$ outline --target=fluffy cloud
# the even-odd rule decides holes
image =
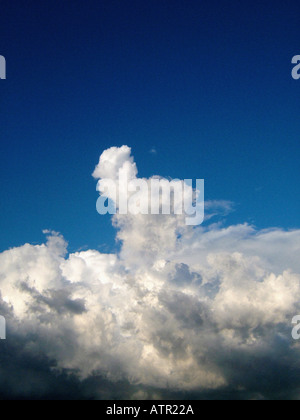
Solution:
[[[110,255],[91,250],[68,255],[66,242],[59,233],[46,231],[47,243],[37,246],[27,244],[0,254],[0,313],[7,318],[7,342],[0,342],[1,350],[0,381],[1,395],[41,398],[50,397],[113,398],[232,398],[298,398],[300,364],[298,344],[291,339],[291,318],[300,311],[300,268],[298,258],[300,239],[300,230],[288,232],[278,229],[259,231],[248,225],[225,227],[218,225],[194,228],[185,225],[183,216],[116,215],[112,219],[123,247],[118,255]],[[98,179],[108,177],[115,179],[121,167],[132,180],[137,176],[137,169],[129,147],[113,148],[103,153],[93,175]],[[207,207],[227,209],[231,208],[230,202],[210,203]],[[24,381],[20,385],[19,372],[23,372]],[[64,390],[67,383],[70,392],[67,396]]]

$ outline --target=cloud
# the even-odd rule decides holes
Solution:
[[[0,313],[7,318],[7,338],[5,345],[0,342],[0,359],[5,360],[0,369],[0,393],[10,398],[211,398],[298,398],[300,385],[299,344],[291,339],[291,318],[300,311],[300,268],[298,259],[300,239],[300,230],[286,231],[275,229],[259,231],[247,224],[227,227],[217,224],[194,228],[185,224],[182,216],[115,215],[113,222],[122,245],[120,254],[104,254],[92,249],[68,255],[66,240],[57,232],[45,231],[47,242],[41,245],[26,245],[0,253]],[[120,167],[132,178],[137,177],[137,169],[129,147],[105,150],[94,172],[94,178],[116,177]],[[231,204],[223,203],[223,208],[231,208]],[[24,379],[20,385],[20,371]]]
[[[224,200],[214,200],[208,201],[208,199],[205,203],[205,220],[207,221],[216,216],[222,216],[222,217],[226,216],[234,211],[235,206],[233,202]]]
[[[93,173],[93,177],[97,179],[104,178],[117,179],[119,174],[119,170],[126,172],[128,176],[128,179],[132,179],[136,177],[137,173],[136,165],[132,156],[131,155],[131,149],[127,146],[123,146],[120,148],[113,147],[104,151],[100,157],[99,162],[95,169]]]

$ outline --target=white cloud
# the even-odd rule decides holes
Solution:
[[[127,146],[123,146],[120,148],[113,147],[104,151],[100,157],[100,160],[93,173],[93,177],[97,179],[102,178],[107,178],[115,180],[117,179],[119,174],[119,170],[122,170],[126,172],[129,180],[135,178],[137,174],[137,170],[136,165],[132,156],[131,155],[131,149]]]
[[[48,360],[55,360],[56,369],[66,369],[84,380],[98,374],[112,382],[125,380],[136,386],[156,388],[158,393],[173,391],[204,391],[221,389],[244,390],[265,396],[259,378],[262,373],[268,376],[271,386],[275,368],[280,372],[284,363],[298,369],[299,347],[290,337],[292,317],[299,312],[300,270],[298,258],[300,239],[300,230],[288,232],[278,229],[259,231],[248,225],[233,226],[226,228],[216,225],[194,229],[186,224],[181,216],[116,216],[113,221],[118,230],[118,237],[122,242],[120,255],[103,254],[93,250],[67,255],[67,243],[58,233],[45,231],[48,236],[46,244],[35,246],[27,244],[0,254],[0,307],[8,318],[8,340],[22,340],[25,349],[32,356],[43,354]],[[137,170],[129,148],[124,146],[120,149],[114,148],[104,152],[94,173],[95,177],[116,177],[120,166],[132,177],[137,177]],[[264,367],[260,372],[248,367],[253,362]],[[139,390],[134,395],[149,395],[147,390]],[[264,362],[270,360],[270,366]]]

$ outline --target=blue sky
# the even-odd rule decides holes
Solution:
[[[300,349],[292,334],[292,320],[300,311],[299,141],[300,127],[299,111],[300,81],[292,78],[292,57],[300,55],[299,32],[299,1],[166,0],[56,0],[48,1],[2,0],[0,18],[0,52],[7,60],[7,80],[0,80],[0,313],[7,321],[7,340],[0,340],[0,398],[5,399],[182,399],[299,399],[300,379]],[[205,179],[205,200],[222,200],[233,203],[234,211],[211,219],[194,230],[179,216],[115,215],[118,232],[113,228],[110,218],[96,213],[96,181],[92,175],[102,153],[107,152],[95,171],[100,177],[115,176],[121,166],[130,174],[135,173],[129,149],[121,145],[129,145],[141,177],[149,178],[155,175],[184,179]]]
[[[179,178],[205,178],[207,199],[222,199],[236,202],[236,210],[227,219],[227,224],[254,223],[258,228],[281,227],[288,229],[299,227],[300,204],[299,134],[300,130],[299,107],[300,82],[291,78],[291,57],[300,53],[299,38],[299,3],[295,1],[262,1],[255,5],[249,1],[148,1],[56,1],[30,2],[15,0],[13,6],[5,0],[1,3],[0,52],[7,59],[7,80],[0,83],[1,140],[0,145],[0,232],[0,251],[28,242],[41,243],[43,229],[53,229],[62,233],[70,243],[70,252],[85,246],[109,251],[114,245],[114,232],[108,218],[99,216],[95,209],[97,197],[96,184],[91,175],[102,151],[112,146],[130,145],[142,177],[157,174]],[[153,147],[157,154],[148,153]]]

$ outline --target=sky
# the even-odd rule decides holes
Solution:
[[[1,226],[0,250],[29,241],[39,243],[43,229],[52,229],[64,232],[73,251],[85,246],[97,248],[100,242],[112,248],[110,222],[97,216],[94,205],[97,195],[91,174],[102,151],[112,146],[129,145],[143,165],[141,175],[150,176],[156,173],[175,178],[205,178],[207,198],[228,200],[236,203],[236,209],[229,222],[250,222],[261,228],[271,227],[298,228],[299,202],[296,198],[299,193],[299,83],[291,78],[291,58],[299,52],[298,2],[262,2],[254,7],[252,2],[220,1],[117,1],[62,2],[46,1],[39,3],[15,1],[13,6],[4,0],[1,7],[1,53],[7,59],[7,80],[1,84]],[[148,153],[154,148],[158,154]]]
[[[0,55],[6,56],[7,80],[0,80],[0,312],[7,317],[11,339],[0,343],[5,348],[0,366],[0,393],[3,398],[174,398],[299,398],[299,347],[290,338],[290,321],[299,310],[300,274],[299,257],[300,130],[299,107],[300,82],[292,78],[292,57],[299,54],[299,3],[295,1],[229,1],[163,0],[13,1],[2,0],[0,22]],[[113,169],[136,162],[139,177],[149,180],[156,175],[175,179],[205,179],[206,222],[196,229],[187,228],[180,217],[143,218],[101,216],[96,212],[97,182],[92,176],[96,166],[106,173],[99,156],[105,156]],[[24,388],[18,386],[17,369],[24,373]],[[255,366],[250,375],[247,367]]]

